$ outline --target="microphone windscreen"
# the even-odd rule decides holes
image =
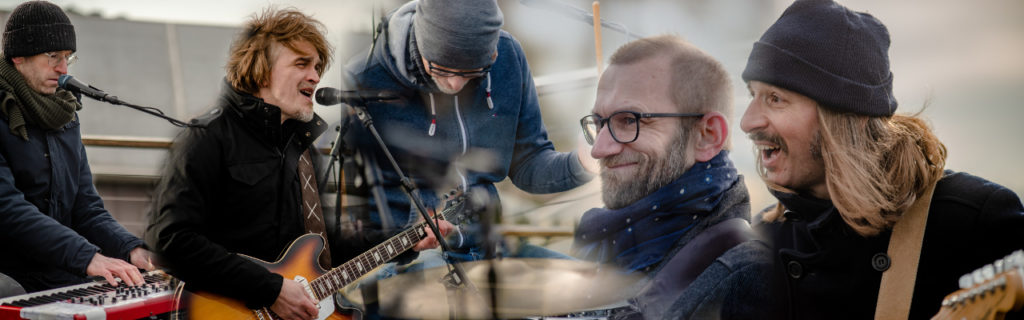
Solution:
[[[73,77],[67,74],[62,74],[59,76],[58,83],[59,87],[66,89],[66,85],[69,80],[73,78]]]

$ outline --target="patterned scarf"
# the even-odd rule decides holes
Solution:
[[[60,128],[72,121],[76,111],[81,109],[81,105],[72,93],[59,87],[53,95],[43,95],[30,88],[22,75],[11,63],[6,57],[0,54],[0,91],[6,92],[0,99],[0,110],[9,120],[9,126],[12,134],[19,136],[28,141],[28,135],[25,125],[30,123],[47,130]]]
[[[588,260],[600,262],[613,262],[628,272],[633,272],[656,264],[661,261],[681,236],[693,227],[700,219],[705,217],[717,207],[724,192],[738,180],[738,173],[729,159],[727,151],[723,151],[710,161],[697,163],[676,180],[625,208],[616,209],[594,208],[584,214],[575,233],[573,249],[576,256]]]

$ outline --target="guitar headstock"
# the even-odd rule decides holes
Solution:
[[[447,220],[454,224],[459,224],[470,221],[472,215],[470,210],[467,210],[467,194],[461,187],[450,190],[448,193],[443,194],[442,199],[444,206],[441,213],[442,219]]]
[[[1004,258],[987,265],[961,277],[959,282],[961,289],[945,297],[940,310],[932,319],[973,319],[1000,320],[1004,318],[1007,312],[1021,309],[1024,304],[1024,251],[1018,250]]]

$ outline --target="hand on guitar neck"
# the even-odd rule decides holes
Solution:
[[[300,319],[316,319],[318,315],[318,310],[316,307],[316,302],[309,295],[302,285],[293,280],[285,278],[282,282],[281,290],[278,297],[271,307],[271,310],[283,319],[287,320]]]
[[[415,251],[419,251],[436,248],[440,245],[433,233],[425,223],[423,228],[427,235],[425,238],[418,242],[416,244],[412,249]],[[439,220],[435,219],[434,221],[440,230],[442,236],[447,236],[451,231],[455,229],[455,226],[446,220]]]
[[[282,283],[282,287],[278,297],[270,308],[278,316],[285,320],[298,319],[316,319],[318,315],[318,310],[316,307],[316,302],[309,295],[302,285],[293,280],[285,278]],[[428,226],[424,225],[423,228],[427,236],[416,244],[412,249],[418,251],[439,247],[439,243]],[[456,228],[450,222],[443,220],[434,220],[439,228],[443,237]]]

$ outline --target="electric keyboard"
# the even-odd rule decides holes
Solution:
[[[137,319],[170,312],[174,309],[174,291],[177,285],[177,280],[160,270],[144,273],[145,284],[133,287],[121,285],[115,287],[103,280],[0,299],[0,320],[43,319],[70,319],[81,320],[104,319]],[[116,280],[121,284],[121,279]]]

